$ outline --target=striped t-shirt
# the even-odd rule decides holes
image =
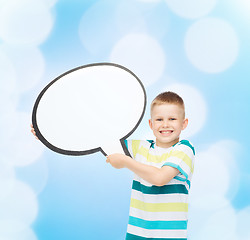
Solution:
[[[195,152],[193,147],[190,142],[186,140],[182,140],[176,144],[169,148],[163,148],[156,146],[155,141],[130,140],[126,140],[125,143],[132,158],[139,162],[160,168],[163,166],[170,166],[178,169],[180,173],[164,186],[157,186],[153,185],[136,175],[134,177],[132,188],[130,207],[129,219],[126,237],[126,240],[143,240],[147,239],[164,240],[187,240],[188,206],[188,195],[194,167],[194,158]]]

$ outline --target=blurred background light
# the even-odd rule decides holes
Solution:
[[[48,240],[63,239],[121,240],[125,238],[128,217],[131,183],[133,174],[126,170],[116,170],[105,164],[105,157],[100,153],[76,157],[57,154],[44,147],[30,132],[32,107],[40,91],[53,79],[72,68],[91,63],[102,62],[113,62],[123,65],[133,71],[143,83],[147,91],[148,105],[158,93],[168,90],[176,91],[184,98],[189,125],[181,137],[189,139],[195,146],[197,154],[190,196],[189,229],[189,240],[223,239],[232,240],[248,240],[250,236],[249,226],[250,216],[250,183],[249,142],[248,131],[250,119],[249,105],[250,101],[249,88],[250,67],[249,32],[249,13],[250,3],[246,0],[201,1],[195,0],[102,0],[77,1],[61,0],[0,0],[0,136],[0,240]],[[154,138],[148,126],[149,110],[147,107],[145,116],[140,125],[130,138]]]

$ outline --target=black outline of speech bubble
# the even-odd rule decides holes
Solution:
[[[75,151],[62,149],[55,146],[46,140],[45,138],[40,131],[37,124],[36,114],[37,112],[37,108],[42,97],[49,87],[59,80],[64,76],[73,72],[80,69],[89,67],[106,65],[111,66],[117,67],[127,71],[135,77],[141,86],[143,90],[144,96],[144,104],[143,111],[137,123],[133,129],[126,135],[122,138],[120,140],[122,147],[124,151],[127,155],[130,155],[125,145],[124,140],[128,138],[137,128],[142,120],[145,112],[147,102],[145,89],[142,83],[138,77],[130,70],[123,66],[117,64],[111,63],[92,63],[94,64],[89,64],[78,67],[70,70],[62,74],[49,83],[40,93],[37,98],[34,105],[32,115],[32,123],[35,130],[37,136],[40,141],[51,150],[61,154],[78,156],[91,154],[100,151],[104,156],[108,156],[107,155],[101,147],[98,147],[93,149],[81,151]]]

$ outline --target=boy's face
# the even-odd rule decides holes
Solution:
[[[185,129],[188,123],[188,119],[184,119],[184,111],[182,107],[178,105],[174,104],[169,104],[165,103],[167,104],[155,105],[153,108],[151,112],[151,118],[149,121],[150,128],[152,129],[154,134],[156,138],[156,145],[160,147],[166,148],[170,147],[178,142],[181,131]]]

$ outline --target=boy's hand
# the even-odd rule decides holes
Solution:
[[[112,154],[108,156],[107,157],[106,162],[111,164],[114,168],[118,169],[126,167],[126,162],[128,157],[127,156],[123,154],[115,153],[116,154]]]
[[[38,136],[37,138],[35,130],[32,124],[30,124],[32,134],[36,137],[37,140],[38,138]]]

